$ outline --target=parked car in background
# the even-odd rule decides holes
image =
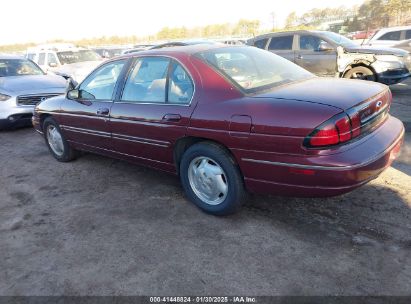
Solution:
[[[0,129],[11,127],[16,127],[30,124],[34,108],[37,103],[48,98],[66,93],[67,81],[62,77],[54,75],[45,75],[43,71],[36,64],[29,60],[22,57],[11,55],[4,55],[0,54]]]
[[[132,48],[127,49],[122,52],[122,54],[127,54],[136,53],[142,51],[147,50],[154,46],[155,45],[147,44],[142,44],[138,45],[134,45],[134,47]]]
[[[123,54],[124,51],[130,49],[126,47],[112,46],[100,46],[98,47],[92,47],[91,49],[101,56],[101,57],[105,59],[109,59]]]
[[[346,35],[347,37],[347,38],[355,40],[362,40],[367,39],[371,37],[375,34],[376,30],[369,30],[367,31],[359,31],[348,34],[350,35]]]
[[[393,46],[395,48],[403,49],[404,50],[410,53],[411,53],[411,39],[407,40],[406,40],[400,43]]]
[[[373,48],[359,45],[355,43],[347,38],[333,32],[321,31],[292,31],[275,33],[258,36],[248,41],[248,44],[273,52],[295,63],[313,73],[319,76],[334,76],[346,78],[376,81],[386,84],[393,84],[403,81],[411,75],[411,56],[403,50],[384,48]]]
[[[222,43],[228,45],[245,45],[248,39],[249,38],[223,38],[219,39],[214,39],[215,42]]]
[[[128,50],[127,50],[122,54],[127,54],[136,53],[147,50],[153,50],[157,49],[173,47],[184,46],[200,44],[212,44],[217,43],[217,42],[206,40],[201,40],[197,41],[195,40],[193,41],[189,40],[187,41],[174,41],[162,43],[154,45],[147,47],[140,47]]]
[[[142,48],[131,48],[133,49],[128,49],[123,51],[122,54],[122,55],[134,53],[140,52],[148,49]]]
[[[152,50],[164,48],[182,46],[194,45],[203,44],[214,44],[218,43],[213,41],[207,40],[189,40],[185,41],[174,41],[158,44],[153,46],[147,49]]]
[[[404,132],[403,124],[388,113],[392,99],[388,87],[378,83],[317,77],[296,65],[274,54],[252,47],[237,47],[204,44],[154,50],[116,58],[106,62],[89,75],[77,88],[68,92],[66,96],[43,101],[36,107],[33,124],[38,132],[42,133],[52,155],[59,161],[65,162],[74,159],[78,150],[89,151],[138,163],[179,175],[187,197],[202,210],[219,215],[235,212],[244,200],[246,189],[252,192],[314,197],[336,195],[347,192],[375,178],[390,165],[400,149]]]
[[[404,26],[385,28],[378,30],[369,40],[366,44],[373,46],[379,46],[392,47],[397,44],[404,42],[406,40],[411,39],[411,25],[407,26]]]
[[[44,45],[27,49],[26,57],[32,60],[36,63],[47,73],[53,73],[64,77],[67,79],[71,79],[76,82],[80,82],[97,66],[102,62],[102,58],[95,51],[81,47],[77,47],[71,44],[55,44],[51,45]]]

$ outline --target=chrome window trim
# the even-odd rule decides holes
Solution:
[[[183,104],[171,103],[153,102],[139,102],[121,101],[117,101],[114,103],[119,104],[124,104],[141,105],[152,105],[169,106],[177,106],[188,107],[191,105],[189,104]]]

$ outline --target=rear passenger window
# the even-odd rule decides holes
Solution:
[[[156,57],[148,57],[137,60],[131,73],[126,82],[122,96],[122,101],[137,102],[164,103],[166,102],[166,83],[169,64],[170,60],[166,58]]]
[[[39,54],[38,65],[44,65],[45,63],[45,53],[41,53]]]
[[[402,31],[392,31],[394,32],[390,32],[383,35],[379,38],[376,40],[391,40],[393,41],[400,40],[401,32]]]
[[[276,37],[272,37],[268,48],[270,50],[292,50],[293,38],[293,36],[291,35],[289,36],[284,36]]]
[[[411,39],[411,30],[407,30],[406,32],[405,39]]]
[[[184,104],[188,104],[191,100],[194,90],[193,81],[183,67],[175,61],[167,58],[155,57],[146,57],[136,61],[135,65],[126,82],[121,99],[128,102],[145,103],[161,103]]]
[[[181,65],[174,61],[171,67],[168,92],[168,98],[167,102],[177,104],[188,104],[190,101],[193,94],[194,88],[193,83],[190,77]]]
[[[261,49],[265,49],[268,39],[269,38],[264,38],[266,39],[261,39],[254,42],[254,46]]]

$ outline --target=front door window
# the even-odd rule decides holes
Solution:
[[[105,65],[94,71],[91,75],[86,78],[80,86],[80,98],[90,100],[112,100],[116,83],[122,69],[125,63],[125,60],[121,60],[112,62]]]

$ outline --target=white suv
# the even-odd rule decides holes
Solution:
[[[381,29],[374,34],[367,43],[368,45],[377,46],[382,46],[391,47],[404,41],[411,39],[411,25],[409,26],[405,26],[386,28]]]
[[[102,58],[94,51],[84,48],[80,48],[70,44],[55,44],[51,45],[44,45],[28,48],[26,52],[26,57],[36,63],[47,73],[53,73],[73,80],[76,82],[80,82],[96,67],[102,62]]]

